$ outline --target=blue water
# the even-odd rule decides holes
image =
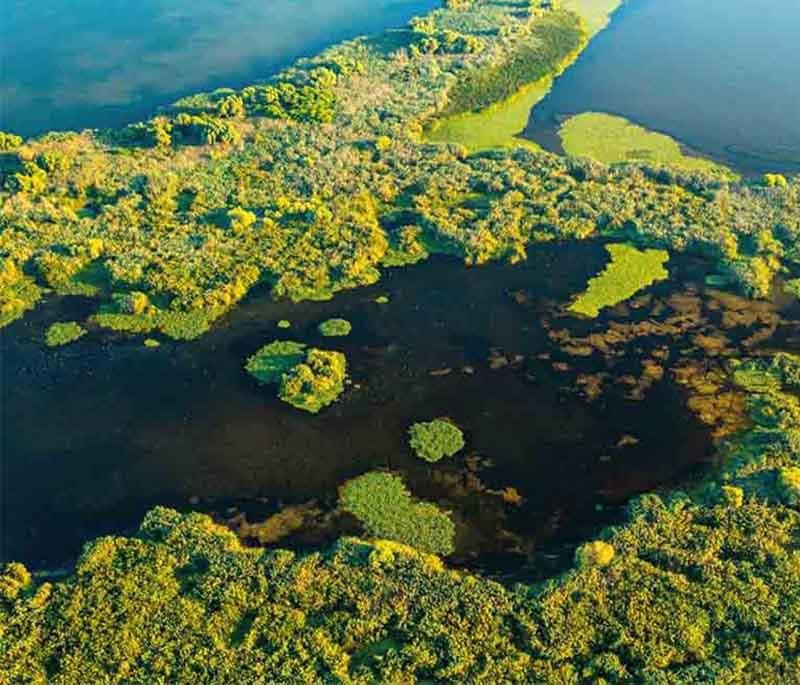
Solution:
[[[309,56],[340,40],[404,24],[412,17],[440,4],[437,0],[168,0],[44,0],[4,0],[0,22],[0,128],[26,136],[53,129],[77,129],[116,126],[145,118],[157,107],[191,93],[222,86],[238,87],[267,76],[301,56]]]
[[[630,0],[615,15],[610,27],[597,36],[577,62],[556,83],[550,95],[534,111],[531,130],[552,128],[559,115],[599,110],[622,115],[649,128],[668,133],[697,150],[745,168],[800,171],[800,0]]]

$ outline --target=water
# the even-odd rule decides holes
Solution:
[[[653,287],[654,299],[638,308],[621,308],[591,322],[564,316],[561,308],[603,265],[607,256],[599,244],[544,245],[532,250],[528,262],[514,267],[492,264],[469,270],[455,260],[439,258],[415,267],[391,271],[375,286],[339,295],[332,302],[291,305],[255,293],[199,341],[144,348],[140,338],[116,340],[97,330],[71,346],[48,351],[40,340],[51,321],[86,317],[96,305],[83,297],[51,300],[9,327],[3,335],[3,427],[2,558],[22,559],[33,567],[54,567],[76,557],[83,542],[100,534],[130,530],[155,503],[222,513],[234,502],[253,517],[274,511],[283,504],[315,501],[324,512],[334,508],[337,487],[347,478],[378,467],[401,471],[415,495],[439,502],[455,513],[459,531],[458,563],[480,564],[493,556],[517,567],[536,550],[549,552],[621,518],[621,507],[631,495],[684,478],[712,454],[710,431],[687,410],[684,393],[666,376],[639,401],[631,399],[627,379],[641,376],[641,363],[655,349],[669,350],[669,365],[698,355],[689,334],[672,340],[649,331],[613,353],[571,357],[548,332],[564,329],[578,337],[635,322],[645,325],[675,314],[664,299],[702,281],[707,265],[695,259],[672,258],[673,280]],[[352,383],[341,400],[315,417],[279,402],[273,387],[259,387],[242,369],[246,357],[277,336],[346,352]],[[467,453],[432,467],[413,456],[407,447],[406,429],[413,422],[448,415],[466,431]],[[592,403],[578,392],[578,375],[608,372],[607,391]],[[315,332],[318,322],[341,315],[354,324],[351,337],[326,339]],[[330,540],[342,530],[334,524],[328,531],[304,531],[285,542],[301,546]],[[515,487],[525,499],[521,505],[505,504],[496,493],[507,487]],[[713,296],[703,295],[708,304],[705,318],[719,316]],[[464,457],[471,453],[490,460],[473,469]],[[294,323],[289,332],[277,329],[276,322],[285,317]],[[628,434],[639,441],[621,449],[617,444]],[[707,335],[717,324],[697,318]],[[391,297],[388,306],[373,302],[380,293]],[[735,340],[750,334],[737,328]]]
[[[552,131],[559,116],[589,111],[600,111],[622,115],[648,128],[667,133],[696,150],[747,171],[800,171],[800,0],[776,0],[767,3],[742,0],[630,0],[615,15],[609,27],[595,38],[577,62],[557,81],[550,95],[535,108],[528,134],[553,148]]]
[[[185,95],[222,86],[239,87],[267,77],[300,56],[311,56],[334,42],[404,24],[408,19],[439,4],[436,0],[167,0],[49,0],[45,2],[5,0],[0,29],[0,129],[26,136],[54,130],[114,127],[149,117],[155,109]]]

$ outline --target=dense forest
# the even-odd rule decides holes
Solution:
[[[659,280],[667,251],[699,254],[714,263],[716,284],[758,299],[781,287],[800,292],[800,179],[773,175],[746,181],[714,168],[694,171],[641,163],[609,165],[517,147],[480,152],[424,142],[423,128],[436,117],[480,110],[526,84],[562,70],[589,40],[585,21],[553,0],[447,0],[444,6],[398,30],[337,45],[286,70],[267,83],[186,97],[149,120],[119,130],[52,133],[26,142],[10,134],[1,135],[0,323],[13,322],[50,293],[96,297],[97,310],[87,321],[58,323],[47,333],[47,345],[60,345],[102,328],[186,340],[197,338],[258,284],[267,284],[276,298],[319,299],[378,281],[382,269],[412,264],[435,252],[456,255],[467,264],[524,260],[532,243],[617,237],[631,244],[612,253],[620,271],[633,253],[650,256],[641,282]],[[306,555],[275,548],[250,548],[207,516],[158,508],[148,513],[136,535],[91,541],[68,576],[32,575],[21,563],[8,563],[0,576],[0,683],[487,683],[800,684],[800,357],[776,352],[766,357],[725,361],[726,380],[742,398],[738,431],[719,437],[716,469],[685,492],[646,494],[629,503],[627,520],[578,547],[573,568],[547,582],[509,587],[467,572],[448,569],[439,557],[452,549],[452,521],[431,503],[416,501],[392,473],[367,473],[341,489],[341,506],[362,521],[365,538],[343,538],[331,548]],[[299,408],[317,412],[341,392],[347,361],[339,354],[287,343],[263,348],[245,363],[256,380],[277,383],[281,398]],[[443,421],[411,428],[409,442],[425,462],[450,457],[464,444],[457,428]],[[591,315],[611,287],[599,276],[577,308]]]

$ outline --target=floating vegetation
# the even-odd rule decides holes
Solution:
[[[664,267],[670,256],[665,250],[650,249],[641,250],[624,243],[606,245],[611,261],[600,274],[590,280],[586,291],[569,307],[570,311],[593,318],[598,316],[601,309],[623,302],[640,290],[658,281],[669,277],[669,273]]]
[[[75,322],[58,322],[52,324],[47,330],[45,336],[45,342],[50,347],[63,346],[75,341],[84,336],[87,332],[81,325]]]
[[[260,349],[246,361],[245,369],[262,384],[279,384],[279,398],[297,408],[312,413],[316,413],[337,399],[344,390],[344,381],[346,377],[346,357],[340,352],[325,351],[313,348],[306,351],[306,344],[291,341],[274,341]]]
[[[331,318],[319,324],[318,329],[321,334],[326,337],[341,337],[349,335],[352,329],[351,323],[345,319],[339,318]]]
[[[245,365],[245,369],[262,384],[268,384],[280,382],[284,374],[303,361],[306,355],[306,344],[292,341],[275,341],[264,346],[248,359]]]
[[[287,329],[291,327],[291,323],[289,320],[283,319],[278,321],[276,325],[280,329]]]
[[[390,298],[388,296],[384,295],[379,295],[381,296],[377,296],[374,300],[375,303],[383,305],[387,304],[390,302]]]
[[[150,348],[155,348],[159,347],[161,343],[156,339],[152,338],[148,338],[144,340],[144,346]]]
[[[587,157],[609,164],[635,162],[645,162],[655,164],[665,164],[690,170],[717,171],[721,173],[730,173],[722,167],[707,160],[686,155],[678,142],[666,135],[650,131],[632,123],[622,117],[596,112],[586,112],[569,118],[560,128],[558,134],[565,152],[569,155]]]
[[[462,449],[465,444],[462,431],[448,419],[436,419],[430,422],[416,423],[409,428],[409,444],[417,456],[429,462],[437,462],[443,458],[452,456]]]
[[[431,503],[414,501],[399,475],[385,472],[371,472],[348,481],[341,487],[339,501],[342,509],[357,517],[371,537],[388,539],[403,543],[425,552],[446,555],[453,552],[455,528],[450,516]]]

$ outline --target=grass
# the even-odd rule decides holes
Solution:
[[[430,422],[416,423],[409,428],[409,444],[417,456],[430,462],[436,462],[445,457],[453,456],[464,447],[464,439],[462,431],[447,419],[436,419]]]
[[[575,12],[585,20],[591,37],[593,37],[609,24],[612,14],[622,4],[622,0],[565,0],[562,5],[562,8]]]
[[[340,490],[340,507],[357,517],[370,536],[404,543],[425,552],[446,555],[454,550],[454,526],[449,516],[432,503],[414,501],[400,476],[384,472],[371,472],[348,481]]]
[[[587,112],[569,118],[559,129],[559,135],[565,152],[571,156],[591,158],[608,164],[630,162],[642,162],[671,165],[689,170],[706,171],[719,171],[723,168],[708,160],[689,156],[682,151],[680,144],[669,136],[651,131],[630,122],[622,117],[596,112]]]
[[[629,298],[640,290],[658,281],[669,277],[669,272],[664,268],[664,264],[669,258],[669,254],[664,250],[652,249],[640,250],[630,245],[620,243],[605,246],[611,257],[611,261],[600,274],[590,280],[586,291],[578,297],[569,308],[570,311],[593,318],[598,316],[601,309],[612,306]]]

